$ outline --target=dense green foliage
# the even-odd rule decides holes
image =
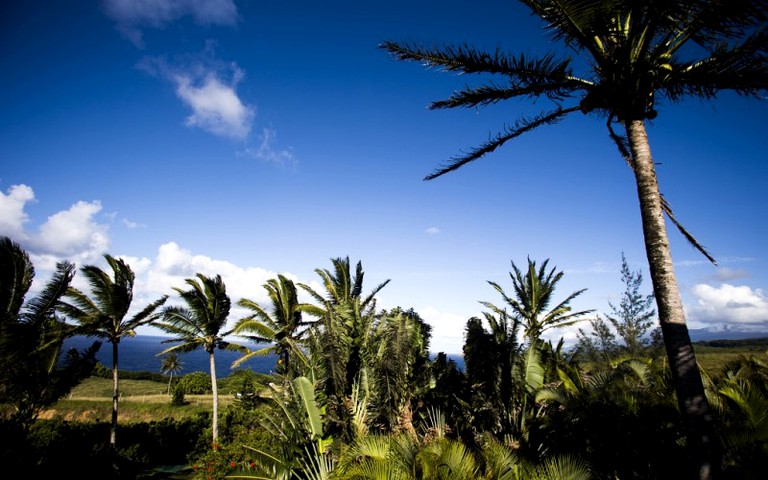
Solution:
[[[44,286],[41,292],[31,299],[27,298],[35,273],[28,255],[19,245],[6,236],[0,239],[0,402],[14,406],[10,424],[21,436],[30,428],[42,409],[50,405],[65,395],[84,378],[90,375],[96,364],[95,355],[101,344],[97,342],[83,352],[73,349],[63,354],[62,347],[64,339],[73,333],[72,327],[64,322],[58,313],[62,298],[66,292],[74,275],[74,265],[67,262],[58,263],[54,275]]]
[[[122,425],[119,454],[115,456],[108,450],[109,422],[72,422],[60,420],[38,420],[24,439],[8,436],[7,422],[0,423],[1,436],[0,461],[8,471],[14,471],[26,478],[60,478],[74,475],[81,479],[102,479],[106,478],[132,480],[162,469],[169,471],[182,471],[189,469],[188,456],[193,452],[205,450],[209,445],[200,443],[210,419],[205,415],[177,421],[168,419],[149,422]],[[172,478],[157,475],[153,478]]]

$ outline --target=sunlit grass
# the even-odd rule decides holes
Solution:
[[[187,394],[184,398],[185,404],[181,406],[171,405],[172,397],[167,393],[168,388],[167,384],[146,380],[119,380],[118,418],[120,422],[145,422],[168,418],[179,419],[211,412],[213,398],[212,394],[196,395]],[[66,420],[110,422],[112,409],[112,378],[90,377],[80,384],[68,395],[43,413],[40,418],[60,418]],[[219,393],[219,408],[223,409],[235,402],[234,396],[227,393]]]

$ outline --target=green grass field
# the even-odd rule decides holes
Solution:
[[[119,421],[124,422],[139,422],[170,418],[178,419],[210,412],[212,407],[212,395],[185,395],[186,404],[182,406],[171,405],[171,397],[167,392],[168,384],[147,380],[119,380],[120,395],[118,403]],[[66,420],[111,422],[112,400],[112,378],[90,377],[80,384],[66,397],[44,412],[41,418],[61,418]],[[219,393],[219,408],[225,408],[234,402],[233,395]]]

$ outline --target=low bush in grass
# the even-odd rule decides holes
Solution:
[[[210,375],[200,372],[194,372],[183,376],[179,379],[178,386],[187,394],[206,394],[212,392],[212,387]]]

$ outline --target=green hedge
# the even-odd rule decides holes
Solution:
[[[80,479],[98,479],[175,478],[160,473],[178,471],[187,467],[189,457],[207,446],[206,429],[210,427],[210,415],[206,414],[182,420],[167,419],[145,423],[119,425],[117,433],[118,454],[114,456],[109,448],[110,425],[106,422],[71,422],[64,420],[37,420],[26,438],[8,421],[0,421],[0,460],[6,472],[17,471],[20,478],[55,478],[72,477]]]

